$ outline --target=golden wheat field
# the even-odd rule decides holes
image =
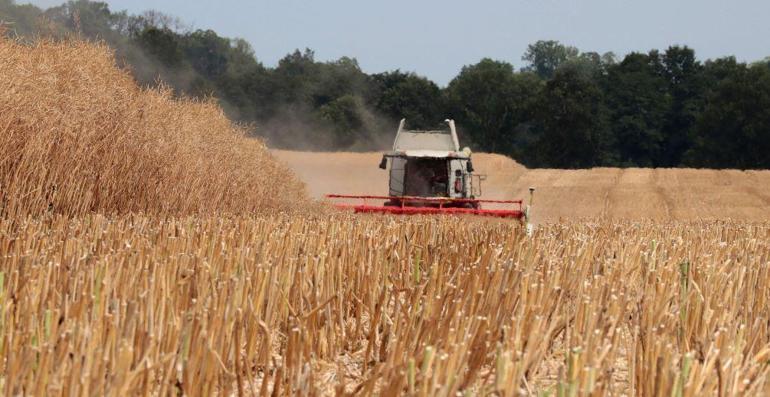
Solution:
[[[108,47],[81,42],[39,42],[28,47],[0,37],[0,213],[9,216],[49,213],[80,215],[95,211],[117,214],[136,212],[152,214],[188,214],[290,211],[305,197],[304,188],[286,167],[273,161],[262,142],[247,138],[244,131],[230,123],[214,100],[172,99],[171,91],[164,89],[142,89],[136,85],[127,71],[118,69]]]
[[[544,173],[554,191],[539,192],[544,215],[530,238],[518,223],[463,217],[412,217],[360,216],[332,211],[309,198],[333,187],[340,193],[366,193],[378,176],[356,173],[344,157],[375,158],[370,154],[338,154],[320,177],[312,165],[320,155],[275,152],[285,163],[276,161],[261,141],[247,138],[243,129],[230,123],[214,102],[175,98],[166,90],[138,88],[127,72],[117,69],[108,47],[76,41],[23,45],[0,38],[0,389],[4,395],[107,395],[268,396],[293,395],[536,396],[623,395],[636,396],[767,395],[770,391],[770,232],[763,172],[715,171],[724,184],[751,187],[748,197],[727,190],[708,203],[673,195],[676,169],[655,184],[674,183],[673,187],[656,188],[670,217],[643,217],[630,199],[649,189],[645,170],[597,178],[603,171],[530,171],[501,156],[479,156],[479,167],[487,170],[490,195],[515,195],[534,176]],[[599,212],[593,220],[554,222],[560,201]],[[695,211],[727,201],[739,202],[737,216],[717,211],[710,217],[697,217]],[[601,200],[587,201],[588,190],[558,190],[582,179],[600,185]],[[680,174],[685,186],[707,186],[709,173]],[[609,180],[633,185],[631,190],[604,187]]]

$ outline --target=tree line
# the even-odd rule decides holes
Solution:
[[[619,58],[611,53],[584,52],[556,41],[539,41],[529,46],[518,70],[509,62],[486,58],[465,67],[444,87],[414,73],[397,70],[369,75],[361,70],[355,58],[346,57],[326,62],[316,60],[312,49],[290,51],[274,68],[261,64],[247,41],[223,37],[211,30],[194,30],[169,15],[151,11],[138,15],[111,11],[106,3],[78,0],[44,10],[33,6],[15,4],[13,0],[0,0],[0,20],[5,34],[25,38],[36,36],[65,37],[75,34],[106,42],[115,49],[117,59],[130,69],[139,83],[147,85],[165,84],[180,95],[216,97],[232,119],[250,126],[254,133],[267,139],[270,146],[295,149],[352,150],[380,149],[391,143],[398,118],[406,117],[411,128],[436,128],[446,118],[455,118],[461,131],[461,139],[475,150],[506,154],[531,167],[581,168],[598,166],[651,167],[770,168],[770,58],[749,64],[727,57],[701,62],[687,46],[672,46],[662,51],[634,52]]]

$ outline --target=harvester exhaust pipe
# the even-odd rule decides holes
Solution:
[[[399,137],[404,129],[405,124],[406,120],[405,118],[402,118],[399,123],[399,126],[397,131],[396,138],[394,142],[393,149],[395,152],[397,149],[397,144],[399,141]]]
[[[452,119],[445,119],[445,122],[449,125],[450,129],[450,133],[455,147],[455,151],[459,151],[460,150],[458,137],[457,134],[454,120]]]

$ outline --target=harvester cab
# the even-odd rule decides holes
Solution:
[[[523,209],[521,200],[483,200],[478,198],[481,194],[481,182],[485,176],[475,174],[470,149],[464,147],[461,151],[454,120],[445,120],[449,131],[435,130],[405,130],[406,119],[401,119],[392,150],[384,153],[379,166],[389,173],[388,196],[366,195],[344,195],[330,194],[325,197],[332,199],[354,199],[363,200],[363,204],[338,204],[337,207],[353,209],[357,213],[426,214],[465,214],[515,218],[525,221],[526,213]],[[505,206],[514,208],[481,209],[484,202],[498,207]],[[369,205],[372,200],[381,201],[379,205]]]
[[[405,120],[401,120],[392,151],[384,154],[379,168],[386,169],[389,163],[389,196],[393,197],[385,204],[392,206],[401,206],[403,197],[426,197],[460,199],[474,199],[474,176],[470,148],[460,150],[454,120],[445,120],[449,127],[449,133],[438,131],[409,131],[404,129]],[[444,201],[446,207],[478,208],[477,201]],[[438,204],[428,201],[418,201],[410,204],[417,206],[434,206]],[[480,192],[481,176],[476,175],[476,191]]]

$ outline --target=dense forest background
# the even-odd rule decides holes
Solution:
[[[398,119],[406,117],[411,128],[435,128],[446,118],[455,118],[461,131],[461,140],[475,150],[508,154],[529,167],[579,168],[601,166],[748,168],[770,168],[770,58],[747,65],[730,56],[701,62],[687,46],[631,53],[620,59],[611,53],[584,52],[555,41],[539,41],[530,45],[519,69],[504,61],[485,59],[466,67],[444,88],[415,73],[398,70],[375,74],[363,73],[355,58],[344,57],[330,62],[318,62],[310,49],[290,51],[274,68],[261,64],[247,41],[222,37],[212,30],[194,30],[173,17],[152,10],[139,15],[111,11],[106,3],[78,0],[45,10],[7,0],[0,0],[0,29],[6,35],[28,41],[38,36],[60,38],[76,35],[93,40],[103,40],[115,49],[118,62],[130,69],[139,82],[146,85],[165,84],[181,95],[216,97],[232,119],[249,125],[254,134],[265,138],[272,147],[323,150],[362,150],[386,148],[392,141]]]

